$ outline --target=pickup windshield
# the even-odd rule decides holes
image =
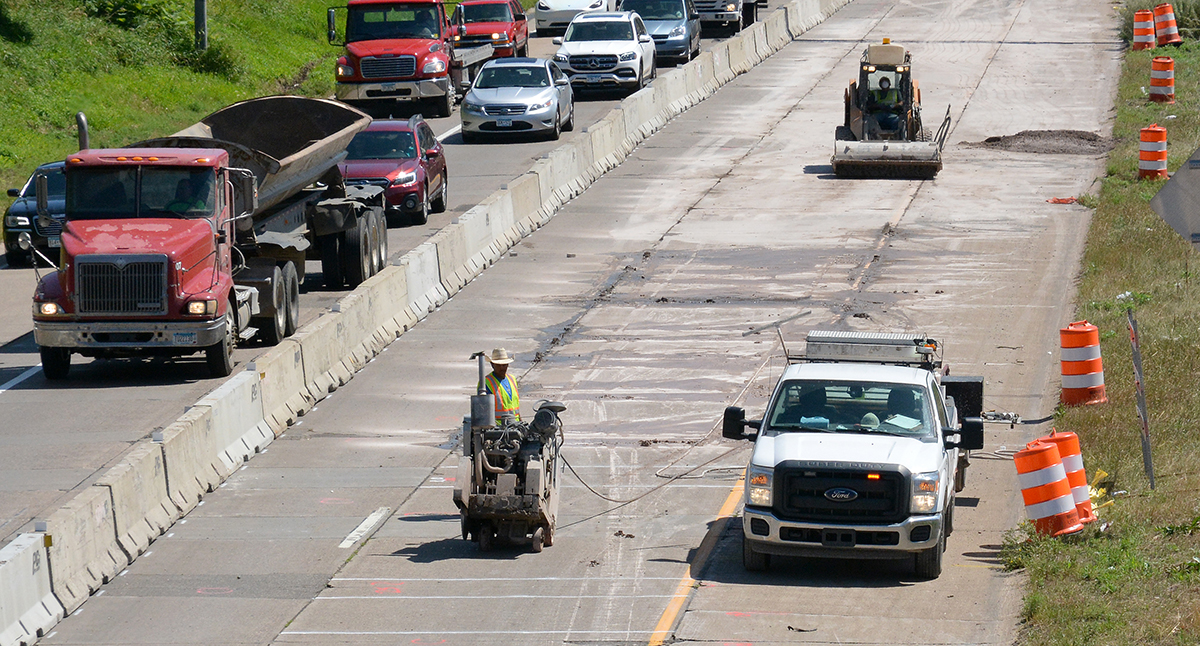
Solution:
[[[465,24],[494,22],[503,23],[509,23],[514,21],[508,3],[489,3],[484,4],[460,5],[463,11],[463,19]]]
[[[684,0],[622,0],[621,11],[632,11],[637,13],[645,20],[673,20],[682,20],[684,16]]]
[[[374,4],[349,8],[346,29],[346,42],[392,39],[437,39],[440,33],[438,5],[430,3],[395,3],[393,4]]]
[[[933,437],[934,429],[932,409],[924,388],[918,385],[863,382],[820,381],[794,381],[784,382],[778,391],[766,418],[766,434],[793,432],[874,433],[926,439]]]
[[[121,166],[123,167],[75,168],[67,172],[65,209],[67,220],[77,220],[180,217],[199,218],[211,215],[215,204],[215,172],[211,169]]]
[[[630,22],[611,20],[609,21],[594,21],[572,22],[569,26],[564,38],[565,42],[612,41],[627,41],[634,40],[632,27]]]

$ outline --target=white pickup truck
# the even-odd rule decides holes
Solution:
[[[930,579],[940,576],[946,539],[953,529],[954,493],[963,490],[969,451],[983,449],[983,377],[951,377],[943,373],[937,341],[913,335],[828,331],[811,331],[804,357],[791,357],[761,420],[746,420],[743,408],[726,408],[722,434],[729,439],[754,438],[755,446],[746,474],[743,519],[743,563],[748,570],[766,570],[773,555],[867,559],[912,559],[918,577]],[[747,435],[747,426],[758,431]]]

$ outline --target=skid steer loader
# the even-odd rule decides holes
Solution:
[[[861,57],[858,81],[852,81],[844,96],[845,110],[844,124],[837,128],[832,167],[838,177],[909,177],[929,179],[942,169],[942,150],[950,127],[950,107],[936,133],[932,137],[922,124],[920,88],[912,77],[911,54],[904,47],[884,39],[882,43],[869,45]],[[890,85],[891,95],[887,95],[886,85]]]

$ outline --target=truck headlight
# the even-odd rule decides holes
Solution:
[[[732,12],[737,11],[737,5],[734,3],[729,3],[726,7],[726,11],[728,12]]]
[[[915,513],[933,513],[936,508],[940,486],[940,472],[929,472],[914,475],[912,482],[912,497],[910,510]]]
[[[336,76],[341,77],[353,77],[355,72],[354,67],[347,62],[339,61],[336,65]]]
[[[56,303],[52,302],[46,302],[40,303],[34,302],[34,314],[42,316],[55,316],[65,314],[64,310]]]
[[[393,187],[406,186],[416,182],[417,177],[415,172],[408,172],[400,175],[389,184]]]
[[[422,74],[438,74],[446,71],[446,61],[440,58],[433,58],[425,63],[422,69]]]
[[[747,485],[747,504],[754,506],[768,507],[772,506],[772,482],[773,470],[759,467],[751,467],[748,472]]]
[[[217,312],[217,302],[214,300],[194,300],[187,303],[187,313],[190,315],[215,315]]]
[[[630,51],[632,52],[621,53],[618,59],[623,62],[634,61],[637,57],[637,52]]]
[[[10,215],[4,220],[7,227],[26,227],[30,226],[30,218],[18,215]]]

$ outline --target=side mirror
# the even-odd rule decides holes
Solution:
[[[647,43],[652,42],[652,37],[647,34],[643,34],[639,36],[638,41],[641,43]]]
[[[557,45],[562,45],[563,43],[563,38],[561,37],[553,37],[552,40],[552,44]]]
[[[743,408],[730,406],[726,408],[723,415],[722,436],[728,439],[744,439],[745,435],[745,412]]]
[[[519,14],[515,14],[514,19],[516,21],[523,21],[527,20],[526,14],[522,13],[517,13]]]
[[[231,179],[234,185],[236,202],[238,206],[234,218],[239,218],[249,216],[258,210],[257,180],[253,172],[246,169],[229,169]]]
[[[330,8],[327,13],[327,33],[329,44],[333,45],[337,45],[336,13],[335,9]]]
[[[37,212],[39,217],[49,217],[48,198],[48,181],[46,175],[38,173],[35,180],[36,204]]]
[[[978,418],[965,418],[959,431],[960,439],[958,443],[958,448],[965,450],[980,450],[984,448],[984,427],[982,419]]]
[[[570,81],[566,78],[555,79],[554,85],[560,87],[569,85]]]
[[[437,156],[438,152],[436,148],[430,148],[423,152],[426,157],[433,158]]]
[[[689,20],[699,20],[700,18],[700,14],[698,13],[693,13],[689,15]]]
[[[7,190],[8,197],[14,198],[19,197],[20,193],[20,188],[11,188]]]
[[[459,24],[457,27],[457,33],[459,37],[464,37],[467,35],[467,31],[465,25]]]

